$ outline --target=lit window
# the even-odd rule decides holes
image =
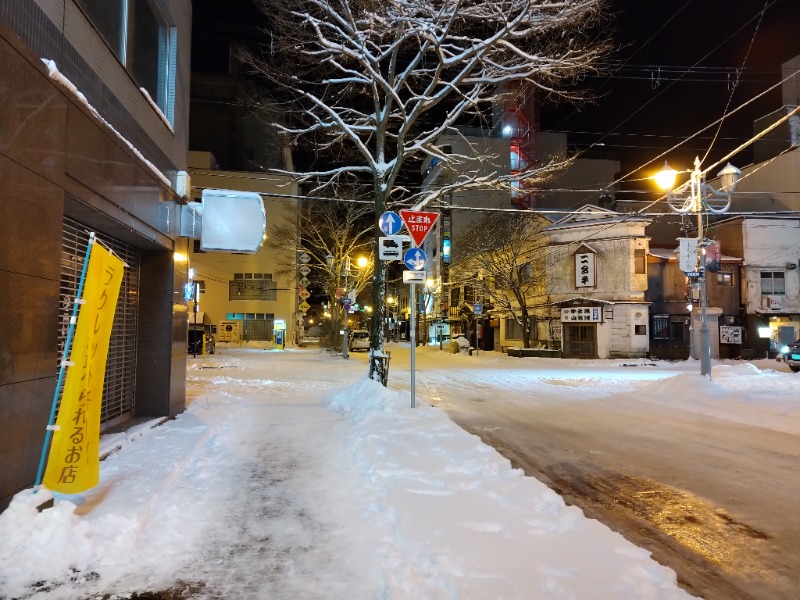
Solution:
[[[761,272],[760,276],[761,286],[761,295],[785,295],[785,272]]]
[[[716,272],[716,281],[718,286],[734,286],[734,280],[733,273],[729,272]]]

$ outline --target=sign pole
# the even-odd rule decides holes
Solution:
[[[415,360],[416,338],[416,325],[415,321],[416,309],[416,285],[411,282],[410,289],[410,333],[409,337],[411,341],[410,370],[411,408],[415,408]]]
[[[418,248],[438,218],[438,213],[432,212],[408,210],[400,210],[399,213],[413,242],[410,249],[404,256],[404,262],[407,268],[418,273],[424,269],[427,258],[422,250]],[[411,408],[415,408],[415,360],[417,336],[416,327],[416,284],[414,279],[410,279],[410,319],[409,323],[411,338],[411,372],[410,376],[411,398]],[[419,280],[424,283],[424,278]],[[404,273],[404,283],[406,278]]]
[[[84,303],[83,296],[83,291],[92,247],[95,242],[95,232],[90,232],[82,269],[73,302],[72,313],[69,322],[66,339],[53,398],[42,450],[34,487],[34,492],[38,491],[42,482],[48,448],[54,431],[58,398],[64,378],[71,351],[71,347],[80,305]]]

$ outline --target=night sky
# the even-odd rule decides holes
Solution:
[[[622,175],[628,174],[723,115],[727,104],[731,110],[781,80],[780,64],[800,54],[800,1],[794,0],[615,0],[610,2],[616,52],[608,64],[609,75],[577,82],[597,95],[596,104],[579,107],[544,105],[540,121],[543,130],[568,132],[570,143],[579,149],[603,153],[622,161]],[[247,0],[226,0],[222,11],[218,1],[194,0],[193,69],[205,72],[225,72],[228,62],[227,47],[230,39],[253,42],[264,39],[258,28],[264,22],[259,12]],[[778,88],[725,122],[706,164],[753,136],[753,120],[781,107],[781,92]],[[673,168],[689,168],[695,155],[703,157],[717,129],[712,129],[666,156]],[[741,167],[753,161],[748,150],[733,159]],[[657,169],[664,161],[660,158],[649,170]],[[766,6],[763,19],[759,25],[759,15]]]
[[[570,141],[582,149],[612,152],[622,163],[622,175],[626,175],[722,116],[729,102],[729,111],[781,80],[780,64],[800,54],[800,1],[792,0],[673,0],[654,2],[616,0],[613,23],[618,48],[610,77],[587,79],[584,83],[599,95],[596,105],[575,108],[545,106],[542,111],[542,129],[568,132]],[[753,120],[779,109],[782,103],[780,88],[725,121],[705,164],[709,164],[753,136]],[[673,168],[690,168],[696,154],[702,159],[717,130],[713,128],[666,156]],[[747,150],[732,160],[740,167],[753,162]],[[659,159],[649,170],[660,168],[665,159]],[[766,5],[766,10],[759,26],[758,16]]]

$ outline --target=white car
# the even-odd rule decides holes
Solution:
[[[366,330],[355,330],[350,334],[349,351],[362,350],[368,350],[370,347],[370,333]]]

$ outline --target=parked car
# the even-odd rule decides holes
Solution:
[[[211,335],[202,331],[196,330],[190,330],[188,337],[188,354],[203,354],[203,341],[205,341],[205,350],[206,354],[215,354],[215,338]]]
[[[800,338],[794,342],[781,348],[781,354],[779,355],[779,359],[786,363],[793,372],[800,372]]]
[[[370,347],[370,333],[366,330],[355,330],[350,334],[349,351],[362,350],[368,350]]]

